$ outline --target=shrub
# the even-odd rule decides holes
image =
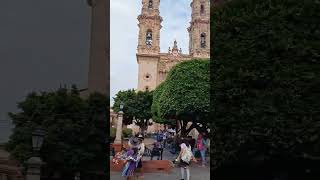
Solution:
[[[123,138],[127,138],[131,137],[133,133],[132,129],[126,128],[125,127],[122,131]]]

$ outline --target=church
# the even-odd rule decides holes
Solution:
[[[138,91],[154,90],[159,84],[165,80],[168,73],[173,66],[180,62],[198,58],[199,59],[210,58],[210,0],[193,0],[190,5],[192,10],[190,26],[187,29],[189,36],[189,53],[187,54],[182,53],[181,47],[180,49],[176,40],[175,39],[172,48],[169,47],[167,52],[160,52],[160,34],[162,18],[160,15],[160,0],[142,0],[142,8],[141,13],[138,17],[139,25],[138,23],[139,30],[137,52],[136,56],[139,70],[138,71]]]
[[[160,15],[160,0],[142,0],[142,6],[141,13],[138,17],[139,25],[138,23],[139,30],[138,39],[137,54],[136,54],[138,66],[138,86],[137,91],[150,91],[155,89],[159,84],[165,80],[168,73],[173,66],[180,62],[195,59],[210,59],[210,0],[193,0],[190,5],[192,10],[190,26],[187,29],[189,36],[189,53],[187,54],[182,53],[181,47],[180,49],[176,40],[174,40],[172,47],[169,47],[167,52],[160,52],[160,34],[162,18]],[[148,127],[148,133],[157,131],[164,128],[164,126],[153,122],[153,125]],[[131,128],[135,134],[140,130],[139,126],[132,124],[127,127]],[[113,113],[110,117],[110,122],[113,126],[117,115]],[[190,135],[195,136],[197,133],[195,129],[190,132]]]

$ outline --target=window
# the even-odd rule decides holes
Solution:
[[[206,46],[206,34],[204,33],[202,33],[200,38],[200,42],[201,48],[205,48]]]
[[[153,7],[153,0],[149,0],[148,7],[150,9],[154,8]]]
[[[146,34],[146,45],[151,46],[152,44],[152,31],[150,30],[148,30]]]
[[[147,81],[151,80],[152,76],[151,78],[151,75],[148,73],[144,75],[144,79]]]
[[[205,11],[203,3],[200,7],[200,14],[203,15],[204,15]]]
[[[149,87],[147,85],[145,88],[145,91],[149,91]]]

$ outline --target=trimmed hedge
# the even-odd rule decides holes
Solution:
[[[152,108],[152,112],[155,120],[158,121],[166,121],[163,119],[172,120],[180,120],[184,122],[182,129],[182,134],[187,134],[186,127],[187,122],[192,121],[196,121],[196,116],[200,117],[199,122],[203,124],[204,128],[208,122],[208,118],[210,109],[209,88],[210,90],[210,74],[209,70],[210,66],[210,61],[205,59],[193,59],[195,60],[185,61],[180,63],[173,67],[169,73],[166,79],[162,84],[158,86],[154,92]]]

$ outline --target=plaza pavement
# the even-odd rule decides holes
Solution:
[[[180,168],[178,167],[173,167],[172,172],[169,174],[158,172],[160,173],[145,173],[144,176],[143,180],[179,180],[181,179],[181,175]],[[193,163],[191,166],[190,170],[190,174],[191,174],[190,180],[209,180],[210,178],[210,171],[209,166],[205,167],[202,167],[198,164]],[[177,155],[172,155],[169,151],[168,149],[165,149],[163,153],[163,160],[169,160],[171,161],[175,159]],[[125,180],[125,178],[120,176],[120,172],[111,172],[110,175],[110,179],[115,180]],[[150,144],[155,140],[150,139],[146,139],[145,142],[146,144]],[[144,160],[150,160],[150,157],[144,157]],[[156,158],[155,156],[154,161]]]

